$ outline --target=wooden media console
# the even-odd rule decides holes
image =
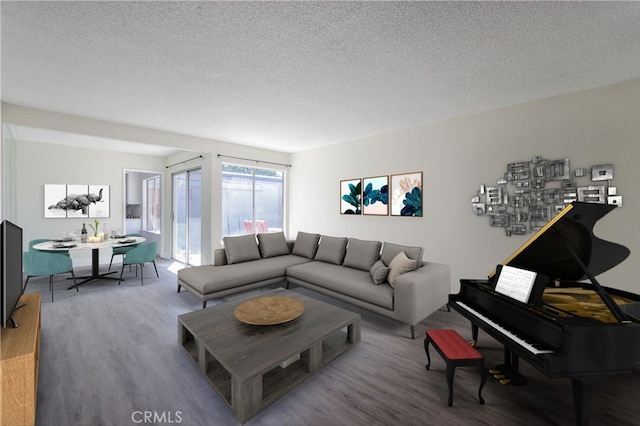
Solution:
[[[31,425],[35,424],[40,342],[41,310],[41,298],[40,293],[22,295],[19,303],[24,305],[15,311],[13,316],[19,327],[15,328],[9,326],[1,330],[1,404],[0,425]]]

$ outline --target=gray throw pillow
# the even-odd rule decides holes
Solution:
[[[273,233],[257,234],[260,254],[262,258],[267,258],[289,254],[289,249],[283,232],[279,232],[277,233]]]
[[[374,284],[378,285],[384,283],[386,280],[389,272],[389,268],[385,266],[382,260],[377,260],[370,269],[370,273],[372,277]]]
[[[345,266],[366,271],[369,271],[374,263],[379,259],[380,255],[381,242],[377,241],[368,241],[351,238],[348,241],[347,249],[343,264]]]
[[[418,265],[420,265],[422,261],[423,253],[424,249],[421,247],[415,247],[407,246],[384,242],[382,249],[381,258],[387,267],[391,262],[400,252],[404,252],[409,259],[416,260]]]
[[[316,254],[318,247],[318,242],[320,239],[320,234],[313,234],[302,232],[298,232],[296,240],[293,247],[292,254],[305,257],[311,259],[313,259]]]
[[[228,264],[240,263],[247,261],[260,259],[260,254],[255,236],[254,234],[235,237],[223,237],[224,246]]]
[[[347,237],[331,237],[322,235],[315,258],[315,260],[339,265],[342,264],[346,251]]]

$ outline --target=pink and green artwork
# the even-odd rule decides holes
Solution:
[[[422,172],[413,172],[409,173],[391,175],[391,216],[407,216],[422,217]]]

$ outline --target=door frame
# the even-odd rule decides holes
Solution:
[[[122,220],[122,226],[126,231],[127,207],[127,192],[126,177],[127,173],[135,173],[156,175],[160,175],[161,189],[161,193],[164,194],[164,172],[152,170],[133,169],[129,168],[123,168],[122,177],[122,210],[121,214]],[[162,200],[161,217],[161,223],[164,223],[164,196]],[[161,225],[160,231],[161,241],[164,234],[163,230],[165,226]],[[160,243],[159,246],[163,246]]]
[[[194,167],[172,172],[171,171],[170,178],[171,183],[170,188],[171,199],[170,204],[169,224],[170,236],[170,258],[175,261],[183,263],[186,265],[199,266],[190,264],[189,261],[190,242],[189,237],[188,223],[186,224],[187,228],[185,230],[186,234],[185,251],[185,257],[184,261],[175,257],[176,242],[176,231],[175,227],[176,221],[176,214],[174,209],[176,201],[175,198],[175,187],[174,189],[175,176],[182,174],[186,175],[187,191],[187,197],[189,193],[189,184],[190,186],[189,173],[199,170],[201,179],[200,196],[201,210],[202,208],[202,180],[203,170],[202,166],[196,166]],[[190,204],[187,198],[186,212],[187,219],[187,223],[190,216],[189,212]],[[200,244],[200,254],[202,251],[202,244]],[[200,263],[202,265],[202,258]]]

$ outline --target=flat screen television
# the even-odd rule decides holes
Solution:
[[[17,326],[11,317],[23,292],[23,241],[22,228],[6,220],[0,224],[1,256],[1,276],[2,280],[1,289],[1,303],[0,303],[2,327],[7,327],[8,323]]]

